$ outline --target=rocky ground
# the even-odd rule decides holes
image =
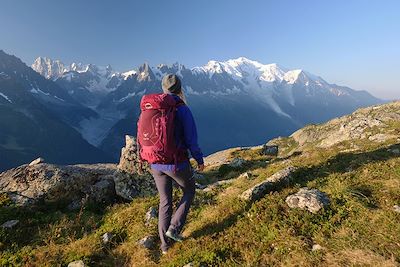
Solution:
[[[287,137],[274,139],[264,145],[248,148],[235,148],[213,154],[206,158],[206,171],[201,174],[195,173],[198,190],[183,234],[187,239],[181,244],[175,244],[166,255],[159,255],[157,232],[157,194],[151,177],[138,162],[134,137],[127,136],[119,164],[104,164],[60,166],[46,163],[41,159],[0,174],[0,265],[7,266],[266,266],[400,266],[400,212],[400,101],[384,105],[359,110],[353,114],[319,125],[310,125]],[[174,198],[177,202],[182,192],[174,190]]]

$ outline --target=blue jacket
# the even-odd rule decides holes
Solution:
[[[198,144],[198,138],[196,125],[192,113],[187,105],[182,105],[177,107],[175,126],[175,141],[177,145],[181,148],[189,150],[192,157],[196,160],[198,164],[204,164],[203,155],[201,150]],[[170,171],[174,169],[174,165],[168,164],[151,164],[151,167],[157,170],[164,171]],[[178,170],[183,169],[189,166],[189,161],[178,163]],[[180,100],[179,96],[172,94],[172,95],[176,100]]]

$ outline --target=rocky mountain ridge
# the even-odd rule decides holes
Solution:
[[[329,84],[322,79],[306,72],[298,70],[287,70],[276,64],[263,64],[244,58],[240,58],[223,62],[212,61],[202,67],[189,69],[180,64],[151,66],[146,63],[132,71],[118,74],[109,67],[99,67],[94,65],[74,64],[66,66],[60,62],[39,58],[34,67],[50,79],[45,78],[27,66],[16,57],[8,55],[2,51],[0,55],[0,78],[9,83],[0,86],[0,103],[14,119],[2,120],[14,122],[5,126],[7,134],[0,141],[0,149],[7,148],[6,157],[2,164],[7,163],[5,169],[34,159],[40,155],[46,158],[49,162],[64,163],[74,163],[67,157],[61,158],[63,154],[50,153],[27,146],[23,128],[19,123],[23,119],[15,117],[32,117],[33,112],[30,108],[29,102],[37,102],[40,107],[51,120],[57,120],[66,127],[62,132],[75,132],[73,139],[82,139],[94,151],[98,151],[101,156],[97,161],[104,162],[107,157],[112,162],[118,162],[120,148],[124,145],[125,134],[136,135],[136,122],[139,115],[139,102],[143,94],[161,92],[160,85],[162,76],[166,73],[176,73],[182,78],[185,91],[199,131],[199,143],[206,155],[232,146],[246,146],[259,144],[277,136],[288,135],[306,124],[322,122],[335,117],[347,114],[360,107],[381,102],[367,93]],[[40,128],[49,130],[48,119],[40,119],[34,116],[34,121],[42,121]],[[51,146],[58,147],[63,146],[58,141],[61,134],[52,134],[54,141]],[[25,106],[18,106],[17,94],[25,94]],[[54,81],[52,77],[58,72],[64,72]],[[15,128],[20,129],[13,133],[13,138],[8,132]],[[10,114],[10,110],[16,109],[23,112]],[[16,93],[18,85],[23,89],[20,93]],[[62,130],[58,127],[53,127],[51,131]],[[79,147],[70,142],[69,147]],[[78,154],[85,155],[85,151],[78,151]]]

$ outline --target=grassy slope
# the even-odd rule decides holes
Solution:
[[[59,211],[56,206],[33,212],[14,208],[0,208],[0,222],[18,218],[21,224],[13,230],[0,230],[0,265],[55,266],[63,266],[76,259],[82,259],[90,266],[152,266],[158,264],[162,266],[181,266],[192,261],[197,267],[201,264],[216,266],[373,266],[400,266],[400,214],[393,211],[393,205],[400,204],[400,158],[390,150],[400,147],[396,138],[381,144],[359,140],[352,143],[342,143],[329,149],[303,149],[301,153],[294,153],[296,145],[291,138],[280,139],[281,157],[273,160],[260,155],[256,149],[237,151],[231,157],[242,157],[250,161],[240,170],[225,168],[206,170],[206,182],[237,177],[244,171],[252,171],[254,179],[237,178],[233,183],[210,192],[198,192],[183,234],[188,237],[183,243],[174,245],[166,256],[160,256],[158,245],[148,251],[135,243],[147,234],[157,235],[157,222],[153,221],[149,227],[145,225],[144,217],[148,207],[157,205],[157,197],[137,199],[128,204],[116,204],[111,207],[88,207],[78,212]],[[288,165],[298,166],[292,182],[280,186],[260,200],[252,204],[247,204],[238,200],[237,195]],[[328,194],[331,200],[330,206],[316,214],[294,209],[289,209],[285,202],[286,197],[304,186],[320,189]],[[107,231],[114,233],[115,237],[110,245],[101,245],[100,236]],[[317,251],[310,250],[316,242],[325,249]],[[356,151],[341,152],[351,147],[359,147]],[[181,195],[177,189],[173,194],[176,201]],[[392,130],[399,131],[396,124]]]

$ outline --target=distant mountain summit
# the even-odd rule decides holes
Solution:
[[[54,61],[46,57],[38,57],[35,61],[31,66],[32,68],[46,78],[54,80],[62,76],[63,73],[67,71],[67,69],[63,63],[58,60],[54,60]]]

